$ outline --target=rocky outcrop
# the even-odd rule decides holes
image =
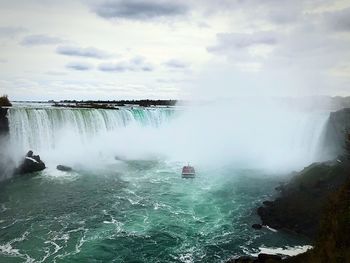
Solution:
[[[321,221],[321,225],[318,237],[315,244],[315,248],[308,253],[308,260],[304,262],[330,263],[335,262],[350,262],[350,178],[345,185],[341,187],[338,191],[331,195],[327,203],[326,209]]]
[[[271,263],[282,262],[282,258],[280,256],[276,255],[272,255],[261,253],[257,257],[243,256],[236,258],[231,259],[226,262],[227,263]]]
[[[11,107],[12,105],[12,104],[9,99],[7,95],[4,95],[0,96],[0,107]]]
[[[350,216],[350,177],[347,182],[337,191],[332,194],[327,201],[325,210],[321,217],[320,229],[315,243],[314,248],[302,254],[284,259],[282,262],[287,263],[340,263],[350,262]]]
[[[7,113],[8,109],[6,108],[2,108],[0,105],[0,181],[10,177],[12,175],[15,165],[13,161],[10,157],[8,153],[8,149],[9,145],[8,144],[9,126],[9,122],[7,117]]]
[[[9,122],[7,116],[7,112],[8,110],[9,109],[0,107],[0,136],[3,136],[8,134],[9,130]]]
[[[348,177],[346,182],[337,190],[328,196],[328,199],[323,203],[325,204],[324,209],[320,217],[320,226],[317,237],[315,240],[314,248],[296,256],[284,258],[283,259],[268,255],[269,256],[259,254],[258,258],[253,258],[248,256],[244,256],[227,261],[227,263],[252,263],[267,262],[272,263],[276,262],[291,263],[341,263],[350,262],[350,198],[350,170],[348,170]]]
[[[336,156],[340,154],[344,154],[345,141],[344,140],[345,133],[350,131],[350,108],[345,108],[331,113],[329,117],[325,131],[324,142],[324,146],[323,150],[325,153],[325,157],[329,157]]]
[[[262,225],[260,224],[254,224],[253,223],[252,228],[258,230],[262,229]]]
[[[315,240],[314,248],[296,256],[283,258],[273,258],[269,255],[269,259],[259,255],[261,259],[245,256],[230,260],[227,262],[253,263],[260,262],[309,263],[327,263],[350,262],[350,163],[350,107],[331,113],[326,128],[323,152],[325,157],[337,158],[333,161],[312,164],[298,173],[293,173],[290,182],[276,187],[280,194],[274,201],[267,200],[256,210],[263,224],[273,228],[296,232],[307,236]],[[253,228],[258,229],[260,224],[253,224]]]
[[[62,171],[66,171],[66,172],[74,170],[71,168],[71,167],[63,165],[57,165],[56,169]]]
[[[275,229],[283,229],[288,230],[305,235],[314,239],[319,229],[319,221],[326,202],[329,196],[343,185],[349,176],[350,166],[348,162],[340,162],[318,163],[311,165],[303,170],[297,175],[287,184],[283,188],[283,190],[278,198],[273,201],[264,202],[264,205],[258,208],[257,213],[261,218],[263,225],[267,225]]]
[[[44,170],[46,168],[45,163],[41,160],[39,155],[34,155],[32,151],[29,151],[25,157],[23,161],[19,167],[15,170],[15,174],[20,175],[31,173]]]

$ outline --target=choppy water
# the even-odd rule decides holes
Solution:
[[[258,111],[247,105],[188,109],[166,108],[135,108],[125,107],[118,110],[74,109],[60,109],[47,106],[20,105],[10,109],[8,115],[10,126],[9,147],[15,160],[21,160],[24,153],[30,149],[41,156],[49,167],[37,175],[13,179],[0,184],[0,262],[182,262],[223,262],[235,255],[256,254],[260,251],[277,251],[292,254],[303,249],[289,251],[289,247],[306,245],[308,241],[299,236],[294,236],[265,229],[258,231],[252,229],[251,225],[260,221],[255,211],[262,201],[270,198],[282,177],[272,176],[260,170],[273,171],[297,169],[319,159],[319,148],[328,114],[323,112],[306,112],[284,110],[279,107],[258,107]],[[199,174],[195,179],[182,179],[180,175],[181,167],[191,160]],[[58,164],[73,165],[74,172],[62,172],[55,169]],[[114,156],[118,156],[127,161],[116,161]]]
[[[256,171],[238,171],[228,167],[218,170],[203,170],[197,166],[198,177],[194,179],[182,179],[180,175],[181,164],[157,160],[152,161],[115,161],[102,169],[93,171],[80,170],[69,173],[58,171],[51,167],[35,176],[24,177],[0,184],[0,262],[222,262],[234,255],[257,253],[259,247],[277,247],[303,245],[308,242],[302,238],[264,229],[260,231],[253,230],[250,224],[259,222],[254,210],[261,201],[266,199],[280,179],[262,174]]]

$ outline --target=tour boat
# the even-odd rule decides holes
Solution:
[[[194,178],[195,176],[195,171],[194,167],[193,167],[189,165],[185,166],[184,166],[182,170],[182,177],[185,178]]]

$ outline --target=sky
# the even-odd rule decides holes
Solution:
[[[108,99],[194,99],[227,98],[243,96],[336,96],[350,96],[350,0],[344,0],[180,0],[59,0],[0,0],[0,94],[6,94],[13,100]]]

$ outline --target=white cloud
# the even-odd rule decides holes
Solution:
[[[67,46],[58,46],[56,50],[57,53],[63,55],[69,56],[84,57],[90,58],[103,59],[112,57],[112,55],[102,50],[92,47],[87,47]]]
[[[248,0],[188,1],[152,0],[148,1],[134,0],[65,0],[57,2],[34,0],[22,1],[3,1],[0,5],[0,43],[1,50],[0,69],[1,91],[15,98],[88,98],[117,96],[130,97],[158,97],[184,96],[194,90],[199,94],[205,89],[224,94],[229,90],[233,94],[270,94],[291,95],[316,94],[343,95],[350,85],[347,63],[350,59],[349,12],[350,5],[349,1],[303,0]]]
[[[122,72],[131,71],[135,72],[139,71],[150,72],[154,70],[154,66],[151,64],[145,61],[146,60],[142,57],[137,56],[127,61],[123,61],[115,63],[103,63],[99,66],[99,70],[105,72]]]
[[[171,59],[167,61],[163,64],[166,66],[173,69],[185,69],[189,67],[189,64],[184,61],[177,59]]]
[[[54,45],[59,44],[63,42],[63,40],[57,37],[47,35],[39,34],[37,35],[31,35],[24,37],[20,43],[21,45],[25,46],[29,46],[48,45]]]
[[[102,1],[92,4],[92,11],[96,13],[100,17],[108,19],[119,19],[142,20],[147,20],[159,18],[170,17],[181,15],[187,13],[188,7],[184,4],[180,2],[175,1],[163,0],[150,0],[146,1],[136,0],[109,0],[105,1]]]
[[[65,66],[69,69],[80,71],[87,71],[92,69],[94,67],[91,64],[83,62],[73,62],[69,63]]]

